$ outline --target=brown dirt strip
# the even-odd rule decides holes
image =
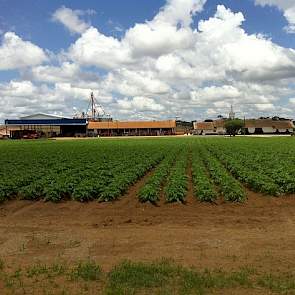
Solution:
[[[179,263],[201,267],[213,267],[229,269],[247,265],[266,270],[288,270],[295,267],[295,262],[293,258],[295,254],[295,197],[273,198],[248,192],[249,200],[244,204],[227,204],[215,205],[193,202],[185,206],[178,204],[168,204],[157,207],[149,204],[140,204],[136,196],[129,192],[125,198],[113,203],[102,203],[92,202],[83,204],[69,201],[57,204],[50,203],[25,201],[10,201],[0,206],[0,257],[13,265],[29,265],[37,261],[52,263],[57,260],[62,259],[69,261],[74,261],[90,257],[94,259],[106,269],[125,259],[149,261],[163,257],[172,257]]]

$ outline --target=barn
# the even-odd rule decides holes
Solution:
[[[28,138],[53,137],[57,137],[60,136],[64,137],[69,136],[86,136],[87,126],[87,119],[74,119],[52,115],[40,113],[33,115],[22,117],[19,119],[9,120],[11,119],[5,120],[5,125],[9,133],[10,137],[15,139]]]

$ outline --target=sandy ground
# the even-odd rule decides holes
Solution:
[[[295,197],[274,198],[248,192],[248,201],[244,204],[231,204],[219,202],[219,204],[204,204],[197,201],[192,195],[192,189],[190,185],[186,204],[167,204],[162,200],[158,206],[139,203],[136,197],[137,192],[144,180],[140,180],[121,200],[111,203],[102,203],[92,202],[84,204],[70,201],[57,204],[25,201],[10,201],[0,206],[0,256],[7,264],[14,265],[27,266],[37,262],[48,263],[63,261],[69,262],[90,258],[98,262],[106,271],[124,259],[130,259],[136,261],[149,261],[165,257],[172,258],[177,262],[187,266],[195,266],[203,268],[215,268],[234,269],[244,266],[250,266],[265,271],[282,271],[294,269],[295,263]]]

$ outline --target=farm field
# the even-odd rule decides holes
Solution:
[[[293,138],[258,139],[250,138],[160,138],[162,139],[106,140],[63,142],[46,141],[42,142],[6,142],[0,143],[0,155],[1,159],[0,174],[0,200],[5,201],[10,199],[39,200],[58,202],[62,200],[73,200],[82,202],[96,200],[101,202],[117,200],[135,183],[147,175],[144,186],[140,190],[137,197],[140,202],[150,202],[154,204],[161,200],[167,202],[185,202],[188,189],[192,182],[194,196],[201,201],[208,202],[215,202],[219,200],[230,202],[244,202],[247,197],[245,188],[273,196],[281,196],[295,193],[295,166],[291,164],[295,159]]]
[[[188,138],[135,139],[71,141],[0,142],[1,167],[0,242],[0,289],[5,290],[5,294],[295,294],[294,258],[295,252],[295,225],[294,164],[294,138]]]

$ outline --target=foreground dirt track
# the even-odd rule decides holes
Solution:
[[[282,271],[294,268],[295,242],[295,198],[271,198],[251,193],[248,193],[249,200],[244,204],[201,204],[190,195],[187,204],[162,204],[158,207],[148,204],[139,204],[132,190],[116,203],[99,203],[93,202],[84,204],[73,202],[66,202],[58,204],[40,202],[10,201],[0,206],[0,256],[7,264],[26,266],[39,261],[43,263],[53,263],[58,260],[75,261],[82,259],[92,258],[106,270],[125,259],[137,261],[149,261],[164,257],[171,257],[178,263],[188,266],[192,265],[203,268],[213,268],[234,269],[243,266],[249,266],[268,271]]]

